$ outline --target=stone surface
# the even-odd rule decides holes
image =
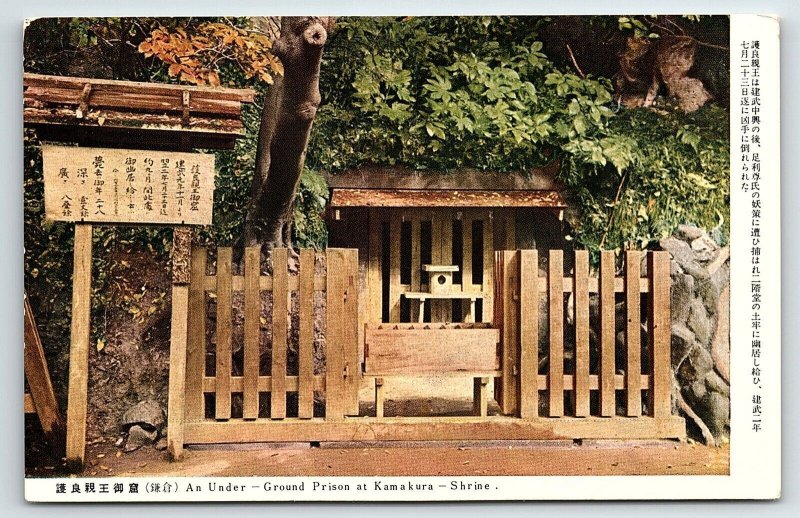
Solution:
[[[726,382],[730,383],[730,287],[726,286],[719,298],[716,312],[717,318],[714,334],[711,345],[711,355],[714,362],[715,368],[720,375]]]
[[[164,451],[167,447],[167,441],[165,437],[162,437],[155,445],[154,443],[154,448],[159,451]]]
[[[681,323],[686,322],[689,316],[689,308],[694,295],[695,285],[695,279],[691,275],[681,274],[673,278],[671,297],[672,321]]]
[[[704,235],[691,242],[691,249],[695,252],[694,257],[695,260],[703,262],[708,262],[713,258],[718,247],[716,243],[711,238],[706,235]]]
[[[691,349],[695,341],[695,337],[694,333],[681,323],[673,323],[671,330],[671,340],[672,362],[673,366],[678,366],[683,360]]]
[[[713,328],[711,320],[701,299],[693,299],[690,305],[689,316],[687,322],[688,328],[694,332],[697,339],[701,344],[706,345],[710,343]]]
[[[121,423],[123,430],[128,430],[137,425],[146,430],[158,432],[165,424],[165,414],[159,403],[153,400],[145,400],[138,403],[132,407],[123,415]]]
[[[709,353],[702,346],[695,346],[690,352],[686,358],[681,364],[678,370],[678,378],[686,383],[692,383],[698,380],[703,380],[707,374],[713,367],[712,360]]]
[[[142,426],[134,425],[129,428],[128,435],[123,451],[130,452],[137,450],[143,446],[154,443],[158,436],[158,432],[145,430]]]
[[[684,240],[692,241],[699,238],[706,233],[700,228],[696,226],[692,225],[683,224],[678,226],[677,232]]]

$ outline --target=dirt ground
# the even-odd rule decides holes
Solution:
[[[324,443],[312,448],[308,443],[224,445],[187,449],[184,461],[171,463],[164,452],[148,447],[125,455],[110,441],[88,445],[84,476],[361,476],[378,475],[382,476],[549,475],[724,475],[729,473],[729,446],[714,448],[691,442],[661,441],[585,441],[580,444],[569,441],[515,441],[440,443]],[[27,476],[50,476],[58,474],[55,467],[41,466],[30,471]]]

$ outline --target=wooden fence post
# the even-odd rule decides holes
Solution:
[[[601,254],[599,286],[600,312],[600,362],[599,377],[600,399],[600,415],[604,417],[612,417],[616,414],[615,371],[615,337],[616,333],[615,322],[615,261],[614,252],[603,250]]]
[[[92,246],[92,225],[85,223],[75,223],[72,306],[70,342],[69,386],[68,391],[66,456],[68,469],[72,471],[80,471],[83,467],[85,452],[86,424],[88,393],[88,365],[90,330],[91,290]]]
[[[192,230],[187,227],[176,227],[173,232],[172,263],[172,307],[170,341],[169,385],[168,406],[167,451],[172,460],[181,460],[183,456],[183,446],[184,438],[183,429],[185,417],[185,397],[186,363],[189,285],[191,278],[191,250]]]
[[[671,382],[670,333],[670,259],[667,252],[649,252],[648,259],[649,302],[648,309],[648,336],[650,343],[650,362],[652,373],[650,387],[649,409],[652,416],[656,418],[667,418],[671,413]]]
[[[284,419],[286,415],[286,380],[287,342],[289,299],[288,272],[287,268],[288,258],[288,250],[284,248],[276,248],[272,250],[273,270],[273,310],[272,314],[273,328],[273,335],[271,371],[272,386],[271,391],[271,409],[270,418],[275,419]]]

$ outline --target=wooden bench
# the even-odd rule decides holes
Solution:
[[[473,409],[475,415],[486,416],[488,411],[487,389],[489,378],[500,375],[500,365],[497,347],[499,340],[499,330],[485,323],[469,324],[403,324],[386,323],[382,324],[365,324],[365,352],[364,375],[375,378],[376,417],[383,417],[384,378],[394,376],[464,376],[474,378]]]

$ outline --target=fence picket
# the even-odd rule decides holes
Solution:
[[[515,378],[515,371],[517,364],[518,334],[519,330],[518,309],[515,293],[519,290],[518,277],[519,273],[518,254],[512,251],[502,251],[503,291],[501,295],[502,299],[502,312],[501,316],[503,323],[502,348],[501,398],[499,402],[503,413],[512,414],[516,411],[517,405],[516,397],[517,385]]]
[[[343,331],[346,324],[344,317],[344,295],[346,287],[345,279],[341,272],[345,272],[345,263],[344,250],[338,249],[327,249],[327,272],[328,270],[326,293],[326,386],[325,419],[332,421],[342,420],[345,412],[344,405],[344,386],[343,371],[344,367],[343,348]]]
[[[260,311],[261,307],[259,285],[261,248],[257,246],[245,248],[244,265],[244,358],[243,383],[243,418],[248,419],[254,419],[258,417],[259,394],[258,389],[258,381],[260,358]]]
[[[649,297],[648,331],[651,359],[650,364],[652,371],[650,391],[650,411],[652,416],[658,418],[667,418],[671,412],[670,316],[670,260],[667,252],[650,252],[648,259]]]
[[[520,255],[519,277],[520,281],[520,391],[519,417],[524,418],[533,418],[538,416],[538,337],[539,331],[538,252],[534,250],[521,250]]]
[[[602,251],[600,265],[599,295],[600,299],[600,368],[599,372],[600,390],[600,415],[604,417],[611,417],[615,415],[616,408],[615,393],[615,299],[614,291],[615,273],[615,260],[613,251]]]
[[[589,339],[590,333],[589,310],[589,291],[588,286],[589,264],[588,250],[576,250],[575,255],[574,282],[575,347],[575,417],[588,417],[590,413],[590,396],[589,381],[590,371],[589,367],[590,359]]]
[[[563,347],[563,303],[564,299],[563,280],[563,250],[550,250],[548,265],[549,328],[549,370],[548,379],[549,401],[549,417],[563,417],[564,407],[564,398],[563,375],[564,366]]]
[[[231,368],[232,354],[231,350],[232,332],[232,286],[231,279],[232,249],[228,247],[219,247],[217,253],[217,322],[216,339],[216,394],[215,417],[219,420],[225,420],[231,418]]]
[[[298,349],[299,378],[298,393],[298,417],[304,419],[313,418],[314,384],[313,348],[314,344],[314,269],[315,253],[313,249],[301,249],[300,254],[299,307],[299,322],[300,328]]]
[[[190,289],[189,293],[186,387],[186,419],[190,422],[201,420],[205,417],[204,404],[204,395],[202,389],[202,380],[205,375],[206,363],[206,300],[203,282],[206,270],[207,256],[207,249],[203,247],[194,247],[192,251]]]
[[[626,410],[629,417],[641,416],[641,404],[642,400],[641,387],[641,346],[640,335],[641,331],[640,312],[640,297],[639,286],[641,274],[641,252],[630,250],[625,253],[625,266],[626,328],[626,344],[627,348],[626,369]]]
[[[286,371],[288,304],[289,297],[287,263],[288,259],[288,250],[284,248],[275,248],[272,253],[274,282],[273,289],[273,310],[272,314],[273,328],[273,337],[271,371],[272,382],[270,418],[275,419],[283,419],[286,415]]]

